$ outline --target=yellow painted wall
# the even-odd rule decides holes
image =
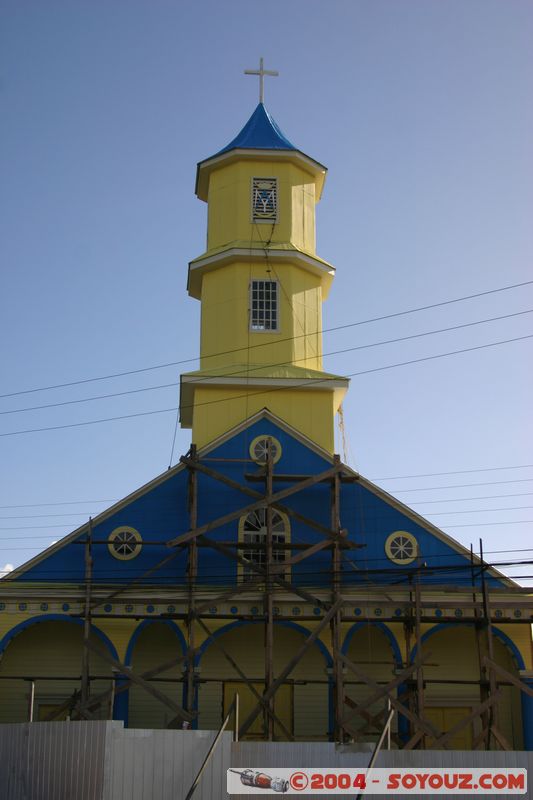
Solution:
[[[288,263],[277,263],[271,266],[266,260],[259,263],[234,263],[208,273],[203,277],[201,303],[201,369],[209,369],[230,364],[291,364],[317,370],[322,370],[322,289],[319,277]],[[250,332],[250,284],[253,279],[278,281],[280,310],[278,332]]]
[[[242,387],[232,389],[210,386],[196,388],[193,418],[193,432],[192,439],[198,447],[202,447],[255,413],[266,407],[273,413],[329,452],[333,452],[334,444],[334,434],[333,425],[335,412],[333,392],[290,389],[267,391],[262,392],[260,387],[251,387],[247,397]]]
[[[136,674],[142,674],[182,655],[182,647],[174,632],[165,624],[152,623],[144,628],[138,636],[132,653],[131,666]],[[165,729],[170,726],[180,727],[179,723],[173,725],[174,713],[140,687],[132,686],[129,691],[129,728]],[[183,703],[183,683],[159,680],[151,684],[182,707]],[[156,677],[177,679],[183,676],[183,663]]]
[[[290,243],[311,254],[315,254],[315,182],[312,175],[294,164],[273,158],[267,162],[246,160],[224,165],[214,170],[210,177],[208,197],[208,251],[239,241],[250,242],[252,247],[265,241]],[[253,177],[268,178],[278,178],[278,221],[273,227],[271,223],[253,224],[251,220],[251,182]]]
[[[328,731],[328,690],[327,683],[294,686],[290,693],[286,693],[287,698],[292,694],[292,709],[282,709],[284,722],[293,715],[292,723],[295,737],[307,740],[326,740]],[[200,660],[200,678],[217,678],[215,682],[201,683],[199,691],[199,727],[217,729],[222,721],[223,701],[223,685],[226,680],[234,684],[238,679],[236,673],[215,645],[210,645]],[[237,662],[248,678],[260,681],[264,674],[264,625],[248,625],[224,633],[218,640]],[[303,634],[277,624],[274,629],[274,674],[278,674],[302,644],[305,638]],[[308,679],[327,680],[326,665],[322,655],[317,647],[312,647],[289,677],[296,679]]]
[[[480,701],[479,686],[464,684],[454,684],[446,682],[455,679],[478,681],[480,675],[476,634],[472,627],[458,626],[454,628],[441,629],[426,641],[425,651],[430,654],[429,665],[424,667],[424,679],[443,680],[443,683],[428,684],[425,693],[425,706],[430,707],[475,707]],[[512,687],[502,687],[504,698],[499,704],[499,728],[511,744],[517,749],[523,749],[521,708],[519,690]],[[499,639],[494,639],[495,660],[518,678],[518,673],[513,664],[511,654]],[[474,723],[473,735],[476,735],[480,725],[479,720]]]
[[[135,620],[104,618],[98,618],[95,622],[96,627],[102,631],[112,642],[118,654],[119,660],[124,661],[128,644],[137,624]]]
[[[497,627],[499,629],[514,642],[521,654],[525,664],[525,668],[529,670],[533,669],[532,654],[532,631],[531,626],[527,621],[523,624],[498,624]]]
[[[35,710],[34,719],[38,718],[39,704],[59,705],[80,688],[80,681],[83,646],[83,627],[67,622],[47,621],[27,628],[14,637],[6,649],[0,662],[0,675],[19,675],[23,677],[54,676],[75,677],[75,680],[37,680],[35,688]],[[8,680],[0,679],[0,722],[23,722],[28,720],[28,700],[30,684],[22,680]],[[108,663],[92,652],[89,660],[91,674],[112,677],[111,669]],[[91,687],[94,694],[106,691],[111,687],[111,680],[92,681]],[[102,707],[96,717],[106,719],[110,713],[108,707]],[[98,647],[103,647],[101,641],[94,634],[92,640]]]

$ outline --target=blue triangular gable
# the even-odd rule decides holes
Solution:
[[[189,473],[178,465],[96,518],[93,524],[93,582],[100,584],[113,584],[132,581],[175,552],[171,561],[141,581],[146,585],[183,585],[186,577],[187,548],[169,548],[165,543],[189,530]],[[346,587],[364,584],[388,584],[407,585],[417,566],[416,562],[406,565],[393,563],[388,557],[385,547],[387,540],[394,532],[405,531],[416,538],[424,584],[471,585],[469,554],[458,544],[397,501],[346,468],[346,473],[352,480],[341,484],[341,527],[347,529],[350,540],[363,547],[344,551],[342,561],[342,582]],[[282,453],[274,470],[280,475],[316,475],[332,465],[332,458],[266,411],[199,452],[200,463],[255,491],[264,491],[264,484],[249,478],[261,468],[250,459],[250,446],[256,437],[273,436],[278,442]],[[81,528],[14,573],[14,580],[68,583],[83,582],[85,577],[84,548],[86,529]],[[201,472],[198,476],[198,526],[238,511],[254,502],[254,498]],[[329,483],[320,483],[294,494],[282,502],[291,509],[329,528],[331,511]],[[207,585],[233,585],[239,580],[240,570],[235,561],[208,547],[200,547],[198,555],[198,582]],[[331,550],[324,549],[292,567],[290,578],[296,585],[329,586],[332,578]],[[114,530],[122,526],[133,528],[142,537],[142,549],[132,560],[119,560],[111,554],[107,541]],[[295,544],[314,544],[324,538],[322,532],[291,516],[289,520],[290,541]],[[239,517],[209,532],[210,540],[236,543],[239,535]],[[276,493],[295,484],[276,480],[273,488]],[[487,578],[492,585],[503,585],[494,573]]]
[[[386,583],[402,586],[409,585],[420,565],[420,580],[427,585],[438,585],[471,586],[471,566],[469,553],[459,544],[418,515],[362,477],[357,484],[343,485],[341,491],[341,523],[349,528],[350,536],[364,547],[356,553],[355,563],[364,571],[364,580],[379,584]],[[406,565],[397,564],[390,560],[386,551],[386,541],[396,533],[406,532],[415,538],[418,545],[418,558]],[[502,587],[502,581],[489,572],[486,577],[489,585]]]

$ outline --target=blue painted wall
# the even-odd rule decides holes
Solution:
[[[341,525],[349,531],[349,537],[364,548],[346,552],[342,562],[343,582],[347,584],[372,582],[405,584],[416,564],[406,567],[396,565],[387,559],[384,548],[385,540],[395,530],[405,530],[417,537],[424,567],[423,582],[428,583],[470,585],[470,561],[399,510],[358,483],[346,483],[341,485]],[[171,553],[164,542],[189,530],[187,470],[173,470],[161,482],[93,528],[94,581],[102,583],[128,581],[138,577]],[[221,444],[209,453],[209,458],[248,459],[250,442],[258,435],[272,435],[280,441],[283,453],[275,469],[283,473],[315,474],[327,469],[332,464],[269,420],[257,421]],[[32,581],[83,581],[85,573],[83,535],[75,542],[67,544],[21,575],[17,580]],[[204,475],[198,475],[198,525],[204,524],[253,502],[252,498]],[[318,484],[287,499],[285,504],[328,527],[330,523],[330,490],[328,484]],[[235,583],[237,576],[237,563],[211,549],[199,548],[198,579],[200,583],[225,585]],[[323,551],[292,568],[292,580],[301,585],[325,585],[331,581],[331,557],[329,551]],[[119,561],[110,554],[106,542],[112,531],[123,524],[139,530],[143,540],[141,554],[130,561]],[[186,552],[178,550],[174,559],[153,576],[146,579],[146,583],[183,583],[186,572]],[[210,467],[253,489],[262,490],[262,483],[245,482],[244,473],[256,472],[259,468],[251,462],[205,462]],[[323,538],[321,533],[291,519],[291,541],[313,543]],[[238,536],[238,519],[213,531],[208,535],[215,541],[236,541]],[[275,482],[275,492],[291,485]],[[498,579],[489,578],[489,584],[498,585]]]

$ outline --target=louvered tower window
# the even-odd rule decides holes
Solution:
[[[276,281],[253,280],[251,283],[251,300],[250,329],[253,331],[277,331],[279,327],[278,286]]]
[[[278,203],[277,182],[277,178],[252,178],[252,222],[268,222],[273,223],[277,222],[278,210]]]

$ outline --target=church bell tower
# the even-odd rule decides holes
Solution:
[[[200,370],[181,375],[180,412],[181,427],[192,428],[192,440],[200,448],[265,407],[331,454],[334,447],[334,418],[348,386],[348,379],[322,371],[322,303],[327,297],[336,270],[316,254],[315,205],[320,200],[327,168],[295,147],[285,136],[263,104],[262,84],[264,72],[262,65],[257,73],[261,80],[260,102],[247,123],[226,147],[197,165],[196,195],[208,205],[207,250],[189,264],[187,293],[201,302]]]

